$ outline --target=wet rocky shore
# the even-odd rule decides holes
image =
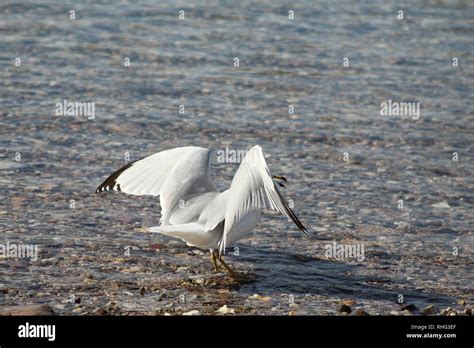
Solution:
[[[70,19],[71,6],[58,1],[23,3],[9,1],[0,3],[0,245],[37,246],[37,257],[0,256],[0,315],[34,314],[87,315],[471,315],[473,302],[474,198],[473,136],[474,132],[472,3],[460,1],[445,5],[437,1],[407,2],[404,20],[397,19],[397,4],[371,1],[314,3],[306,0],[291,6],[279,1],[258,4],[226,2],[120,2],[82,3],[74,6],[76,19]],[[212,173],[219,189],[227,189],[239,163],[218,161],[217,151],[244,151],[257,143],[263,148],[270,170],[289,179],[282,191],[313,237],[306,239],[292,223],[268,210],[252,236],[227,251],[225,260],[248,278],[237,282],[224,273],[214,273],[208,252],[186,247],[183,242],[146,232],[148,227],[158,225],[160,208],[157,198],[113,193],[94,194],[96,187],[111,173],[133,159],[175,147],[189,145],[213,148]],[[419,119],[381,116],[380,104],[389,100],[421,103]],[[57,114],[57,104],[66,101],[95,103],[94,116]],[[354,247],[358,255],[338,254],[337,247]],[[178,19],[180,9],[185,11],[185,19]],[[289,9],[295,12],[294,20],[288,17]]]

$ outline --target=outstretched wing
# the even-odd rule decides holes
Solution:
[[[269,170],[266,164],[261,147],[257,145],[250,149],[239,167],[233,179],[230,189],[225,216],[225,223],[222,241],[220,244],[220,252],[223,252],[232,233],[234,232],[237,225],[248,212],[259,210],[268,206],[272,209],[278,211],[293,221],[303,233],[309,236],[308,232],[301,222],[289,206],[273,181]]]
[[[150,195],[157,196],[161,194],[163,184],[174,167],[179,161],[189,157],[191,161],[201,161],[203,156],[207,158],[207,149],[196,147],[181,147],[157,153],[129,163],[116,171],[111,175],[96,189],[96,193],[103,191],[121,191],[128,194],[139,195]],[[199,157],[190,156],[197,152],[200,153]]]
[[[181,200],[185,200],[195,194],[216,190],[210,178],[210,150],[199,147],[181,147],[157,153],[128,164],[112,174],[97,188],[96,192],[115,190],[135,195],[147,195],[160,196],[160,202],[162,210],[162,219],[164,225],[168,224],[171,215]]]

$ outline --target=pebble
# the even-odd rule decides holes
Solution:
[[[418,308],[414,305],[413,304],[409,304],[409,305],[402,306],[401,309],[403,311],[413,312],[418,311]]]
[[[99,308],[95,310],[95,315],[102,316],[106,315],[108,314],[107,310],[106,310],[103,308]]]
[[[55,314],[52,308],[48,305],[24,305],[14,306],[0,307],[0,316],[47,316]]]
[[[251,300],[256,300],[265,302],[270,301],[271,297],[267,296],[263,296],[256,294],[253,295],[248,298]]]
[[[352,311],[351,307],[345,304],[343,304],[339,307],[338,311],[341,313],[345,313],[350,314]]]
[[[217,310],[216,309],[216,313],[221,314],[219,315],[235,314],[235,310],[231,308],[228,308],[227,305],[225,305],[223,306]]]
[[[436,208],[443,209],[451,208],[449,204],[447,203],[449,202],[444,201],[443,202],[439,202],[439,203],[432,204],[432,207]]]
[[[449,307],[448,307],[444,309],[443,309],[440,314],[444,316],[456,316],[457,314],[457,313],[453,308]]]
[[[433,314],[435,313],[435,309],[434,305],[430,304],[432,305],[429,305],[425,307],[421,310],[421,313],[426,315]]]
[[[357,308],[354,312],[353,315],[358,316],[369,316],[369,315],[365,310],[361,308]]]
[[[2,294],[6,294],[8,293],[8,289],[4,284],[0,284],[0,293]]]

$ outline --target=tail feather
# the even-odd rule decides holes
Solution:
[[[158,233],[169,236],[181,239],[186,242],[190,245],[198,245],[202,243],[203,239],[207,239],[205,229],[203,224],[195,223],[188,223],[186,224],[170,225],[162,226],[158,226],[150,227],[149,231],[154,233]]]

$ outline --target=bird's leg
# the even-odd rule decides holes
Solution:
[[[225,269],[231,276],[233,278],[237,278],[237,276],[236,272],[225,263],[221,255],[218,255],[217,258]]]
[[[211,252],[211,258],[216,272],[219,271],[219,267],[217,263],[217,258],[216,254],[214,250],[209,251]]]

